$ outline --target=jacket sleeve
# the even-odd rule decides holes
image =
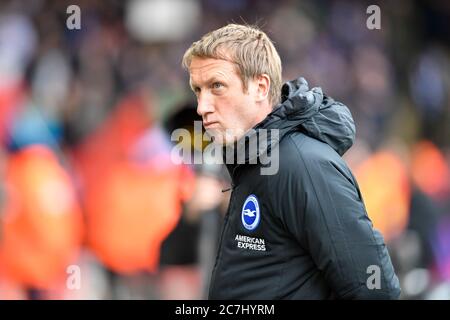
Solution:
[[[295,212],[287,212],[288,225],[301,244],[310,254],[317,267],[322,271],[327,282],[339,299],[398,299],[401,289],[382,235],[374,228],[368,216],[356,181],[341,157],[325,157],[314,151],[307,154],[299,152],[301,164],[296,173],[294,192],[297,204]]]

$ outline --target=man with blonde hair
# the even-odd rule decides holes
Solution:
[[[191,87],[197,98],[197,112],[202,116],[204,128],[214,137],[215,143],[222,143],[225,149],[235,152],[233,159],[243,155],[244,162],[225,161],[232,179],[232,192],[228,211],[224,221],[217,257],[211,280],[209,298],[214,299],[388,299],[400,297],[400,287],[382,236],[374,229],[366,211],[356,180],[341,157],[352,145],[355,135],[354,121],[347,107],[325,95],[320,88],[309,89],[306,81],[302,77],[282,85],[281,60],[272,42],[267,35],[256,27],[230,24],[205,35],[188,49],[183,58],[183,66],[189,71]],[[267,165],[261,160],[269,154],[279,162],[277,173],[263,174],[261,169]],[[239,148],[248,145],[256,136],[258,149]],[[265,129],[274,132],[270,138],[262,134]]]

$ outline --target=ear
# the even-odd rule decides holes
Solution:
[[[257,86],[256,95],[256,101],[259,102],[266,100],[268,98],[270,86],[270,79],[268,75],[267,74],[263,74],[256,77],[255,80]]]

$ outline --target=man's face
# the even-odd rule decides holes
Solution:
[[[191,86],[197,97],[197,113],[202,116],[204,126],[208,133],[214,137],[214,141],[228,144],[243,136],[245,132],[264,119],[266,115],[262,113],[257,102],[258,92],[258,86],[257,82],[253,80],[249,81],[247,92],[244,92],[243,84],[237,72],[236,67],[233,63],[220,59],[194,57],[191,62],[189,71]]]

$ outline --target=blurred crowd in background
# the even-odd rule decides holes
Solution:
[[[74,1],[38,0],[6,0],[0,2],[0,299],[202,299],[206,297],[209,277],[214,261],[222,218],[227,208],[229,177],[220,165],[175,165],[171,159],[171,133],[177,128],[193,129],[193,121],[199,119],[186,72],[180,65],[184,51],[205,33],[231,22],[257,24],[273,39],[282,59],[284,81],[304,76],[311,86],[321,86],[324,92],[349,106],[356,122],[357,142],[344,157],[356,176],[369,214],[376,228],[383,233],[402,286],[402,299],[450,299],[450,1],[358,1],[182,0],[78,0]],[[366,7],[377,3],[381,9],[381,29],[368,30]],[[67,29],[67,6],[77,4],[81,10],[81,29]],[[185,142],[197,153],[205,144]]]

